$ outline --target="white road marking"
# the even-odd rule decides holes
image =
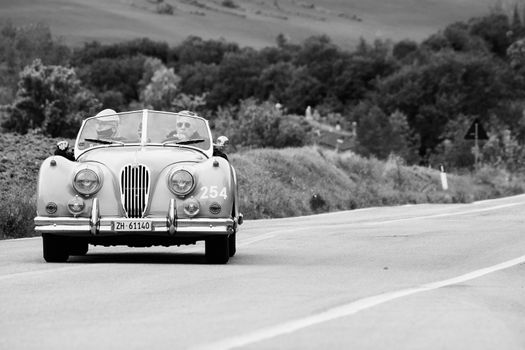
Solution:
[[[525,204],[525,203],[513,203],[485,208],[483,208],[447,213],[435,214],[420,216],[410,217],[381,221],[371,222],[367,223],[363,223],[363,225],[374,225],[387,224],[406,221],[423,219],[443,217],[463,215],[483,212],[501,209],[516,206]]]
[[[253,238],[249,238],[237,243],[237,246],[246,246],[251,244],[254,243],[265,240],[270,239],[275,237],[275,234],[272,232],[269,233],[257,236]],[[281,231],[276,231],[279,232],[283,232]]]
[[[520,198],[525,197],[525,194],[518,194],[520,195],[516,195],[505,197],[496,198],[490,199],[482,200],[471,203],[471,204],[476,205],[484,204],[484,203],[500,201],[507,199],[516,198]]]
[[[511,260],[489,267],[474,271],[460,276],[445,280],[431,283],[420,286],[382,294],[365,298],[333,308],[323,312],[313,315],[279,324],[234,337],[203,345],[192,348],[194,350],[226,350],[248,345],[272,338],[282,335],[292,333],[301,329],[336,319],[352,315],[362,311],[384,303],[408,296],[423,292],[430,291],[444,287],[465,282],[485,275],[525,263],[525,255],[521,257]]]
[[[50,268],[30,271],[26,271],[13,273],[2,275],[0,277],[0,281],[6,280],[8,279],[20,277],[32,277],[48,273],[54,273],[63,271],[72,270],[80,268],[85,266],[74,265],[76,266],[69,266],[54,268]]]

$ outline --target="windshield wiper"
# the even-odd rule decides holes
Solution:
[[[179,141],[175,140],[171,140],[163,142],[163,146],[164,145],[172,143],[179,145],[187,145],[204,142],[206,140],[202,139],[192,139],[188,140],[183,140]]]
[[[98,143],[103,144],[119,144],[124,145],[124,142],[115,140],[98,139],[88,138],[83,139],[86,141]]]

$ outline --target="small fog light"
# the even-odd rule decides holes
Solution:
[[[85,206],[84,201],[77,195],[68,202],[68,208],[72,215],[73,214],[75,216],[81,213],[83,210]]]
[[[209,209],[212,214],[219,214],[221,212],[222,208],[220,204],[215,202],[210,205]]]
[[[47,202],[45,209],[48,214],[53,214],[57,212],[57,204],[53,202],[49,202],[48,204]]]
[[[197,215],[200,209],[200,205],[198,201],[192,197],[192,198],[187,199],[184,203],[184,211],[186,214],[187,215],[191,217]]]

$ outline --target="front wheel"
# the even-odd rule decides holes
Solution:
[[[208,238],[205,241],[205,254],[207,262],[213,264],[224,264],[228,262],[230,256],[229,253],[229,241],[228,236],[222,236],[218,237]]]
[[[232,257],[235,255],[236,251],[236,233],[232,233],[228,238],[229,254],[230,257]]]
[[[89,249],[89,246],[87,241],[85,241],[77,239],[73,239],[69,242],[68,247],[69,255],[73,255],[80,256],[86,255]]]
[[[67,238],[53,235],[49,234],[42,234],[43,244],[43,257],[46,262],[65,262],[69,258],[69,254],[67,242]]]

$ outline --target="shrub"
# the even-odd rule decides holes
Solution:
[[[29,191],[19,188],[19,191],[12,191],[2,194],[2,200],[0,203],[0,239],[26,237],[36,235],[34,231],[34,225],[33,220],[36,214],[36,210],[34,194],[26,193]]]
[[[174,11],[174,7],[170,4],[168,3],[162,2],[156,5],[156,11],[158,14],[162,14],[173,15]]]
[[[82,87],[73,69],[60,66],[45,66],[40,59],[38,59],[24,69],[20,75],[19,87],[15,100],[10,108],[10,115],[3,124],[6,129],[22,133],[26,133],[31,129],[41,128],[47,134],[53,137],[62,136],[71,137],[76,134],[82,118],[82,113],[92,113],[99,108],[98,101],[93,94]]]
[[[232,8],[235,9],[239,7],[233,0],[223,0],[221,4],[223,4],[221,5],[228,8]]]
[[[241,104],[238,110],[231,110],[225,109],[220,112],[214,123],[219,134],[229,135],[230,141],[235,147],[246,147],[250,148],[261,147],[272,147],[276,148],[293,147],[299,147],[305,145],[307,140],[307,135],[310,130],[310,125],[300,117],[282,114],[281,110],[277,109],[272,103],[267,102],[260,104],[253,100],[244,100]]]

